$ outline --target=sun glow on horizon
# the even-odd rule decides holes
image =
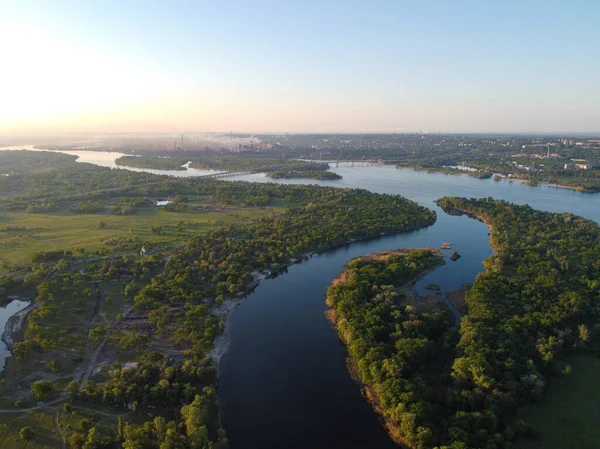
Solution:
[[[470,2],[460,5],[439,1],[427,6],[412,2],[383,1],[376,7],[366,1],[340,7],[339,2],[306,2],[293,7],[264,0],[237,3],[230,8],[208,1],[147,2],[107,0],[102,2],[11,0],[0,0],[0,133],[73,132],[365,132],[416,132],[424,129],[443,132],[597,132],[600,121],[600,94],[595,75],[600,67],[600,59],[592,57],[600,35],[594,21],[600,5],[581,1],[576,7],[558,2],[539,8],[527,2]],[[561,33],[546,32],[560,27]]]

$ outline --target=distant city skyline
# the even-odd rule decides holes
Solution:
[[[595,22],[600,15],[599,1],[448,1],[412,2],[395,0],[274,2],[265,0],[217,2],[199,1],[60,1],[0,0],[0,61],[0,133],[109,132],[368,133],[434,132],[460,134],[504,134],[597,135],[600,131],[600,58],[596,57],[600,31]]]

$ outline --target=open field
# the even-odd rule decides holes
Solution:
[[[0,446],[4,448],[17,449],[55,449],[61,447],[61,441],[54,424],[54,417],[52,412],[47,410],[31,412],[23,415],[16,415],[12,414],[0,415]],[[34,431],[35,435],[31,440],[25,441],[20,439],[19,434],[20,429],[26,426],[30,426]]]
[[[524,411],[523,418],[532,426],[535,436],[531,438],[525,438],[519,442],[524,449],[590,449],[600,447],[600,427],[598,423],[600,416],[600,384],[597,379],[600,371],[600,359],[590,355],[578,355],[568,359],[572,369],[571,374],[560,378],[551,378],[548,382],[546,395],[542,402],[526,407]]]
[[[54,212],[33,214],[22,212],[8,212],[0,214],[0,260],[21,265],[29,262],[29,254],[33,252],[55,250],[68,250],[75,251],[80,249],[92,254],[107,249],[110,254],[111,240],[135,238],[137,242],[161,242],[167,245],[183,243],[191,236],[226,226],[273,213],[274,209],[281,206],[283,202],[279,202],[268,208],[230,206],[213,210],[198,210],[193,208],[194,203],[190,203],[190,209],[183,212],[169,212],[160,207],[150,207],[138,208],[133,215],[118,215],[107,213],[93,213],[87,214],[75,213],[65,210]],[[160,228],[160,234],[153,232],[151,228]],[[101,227],[100,222],[105,222],[105,227]]]

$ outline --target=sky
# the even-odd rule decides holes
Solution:
[[[196,1],[109,0],[0,0],[0,133],[91,132],[435,132],[538,132],[600,132],[600,1],[517,0],[430,1],[398,0],[308,0]]]

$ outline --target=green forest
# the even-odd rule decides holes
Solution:
[[[448,213],[469,215],[484,221],[491,229],[491,243],[496,253],[484,262],[485,272],[478,276],[466,297],[468,312],[462,319],[459,329],[453,330],[440,320],[437,327],[430,324],[431,317],[426,315],[416,318],[408,327],[407,312],[387,285],[397,285],[389,270],[405,273],[406,267],[396,262],[357,261],[351,262],[342,276],[347,281],[330,286],[327,302],[337,315],[337,327],[362,380],[375,393],[372,402],[384,417],[393,436],[408,446],[416,448],[508,448],[517,447],[539,437],[526,420],[528,407],[543,400],[551,379],[570,375],[572,368],[568,362],[575,353],[594,357],[600,338],[600,310],[598,303],[600,288],[600,230],[596,223],[573,215],[544,212],[494,199],[441,198],[437,203]],[[580,447],[592,447],[597,435],[593,432]],[[411,333],[413,324],[420,332]],[[415,340],[404,341],[405,335]]]
[[[56,155],[57,166],[51,168],[54,156],[39,153],[46,163],[26,165],[12,172],[1,202],[7,217],[23,219],[23,227],[6,229],[7,234],[16,230],[22,243],[44,231],[44,217],[57,216],[74,224],[71,232],[89,222],[67,217],[97,217],[95,232],[115,232],[110,216],[144,217],[158,198],[170,198],[164,213],[179,214],[152,229],[153,239],[125,238],[95,254],[87,247],[38,250],[31,253],[28,266],[11,275],[0,277],[3,295],[15,294],[34,297],[34,308],[30,313],[22,341],[16,342],[0,383],[2,408],[27,410],[39,401],[64,403],[57,421],[71,448],[225,448],[227,439],[219,425],[216,401],[217,376],[215,366],[209,354],[224,327],[223,316],[217,310],[226,301],[243,296],[254,287],[259,276],[278,271],[309,254],[358,240],[430,226],[436,219],[436,213],[398,195],[377,194],[359,189],[336,189],[327,187],[229,182],[197,178],[182,179],[96,167]],[[33,445],[42,440],[41,427],[34,422],[47,422],[44,410],[25,415],[22,428],[12,428],[14,420],[0,427],[0,436],[12,438],[21,431]],[[195,226],[190,214],[215,216],[215,209],[232,210],[233,216],[224,215],[209,226]],[[165,236],[174,235],[183,243],[174,246]]]
[[[183,158],[161,156],[153,156],[139,155],[137,156],[122,156],[116,159],[115,160],[115,164],[120,166],[151,169],[174,170],[186,170],[182,166],[189,161]]]
[[[342,176],[336,173],[328,171],[301,171],[292,170],[288,171],[282,171],[270,172],[266,174],[267,177],[275,179],[299,179],[306,178],[304,179],[327,180],[337,180],[342,179]]]
[[[327,290],[327,304],[331,309],[329,316],[347,347],[349,355],[361,383],[366,386],[367,395],[377,411],[381,413],[392,438],[398,443],[412,447],[430,447],[443,429],[439,426],[440,406],[445,400],[440,394],[445,385],[439,383],[445,379],[439,377],[440,366],[446,366],[444,354],[448,353],[448,346],[456,332],[452,332],[453,316],[447,308],[431,313],[418,313],[414,307],[404,303],[404,298],[397,288],[423,274],[425,270],[433,268],[443,263],[442,255],[432,250],[425,249],[393,252],[354,259],[347,264],[342,273]]]

